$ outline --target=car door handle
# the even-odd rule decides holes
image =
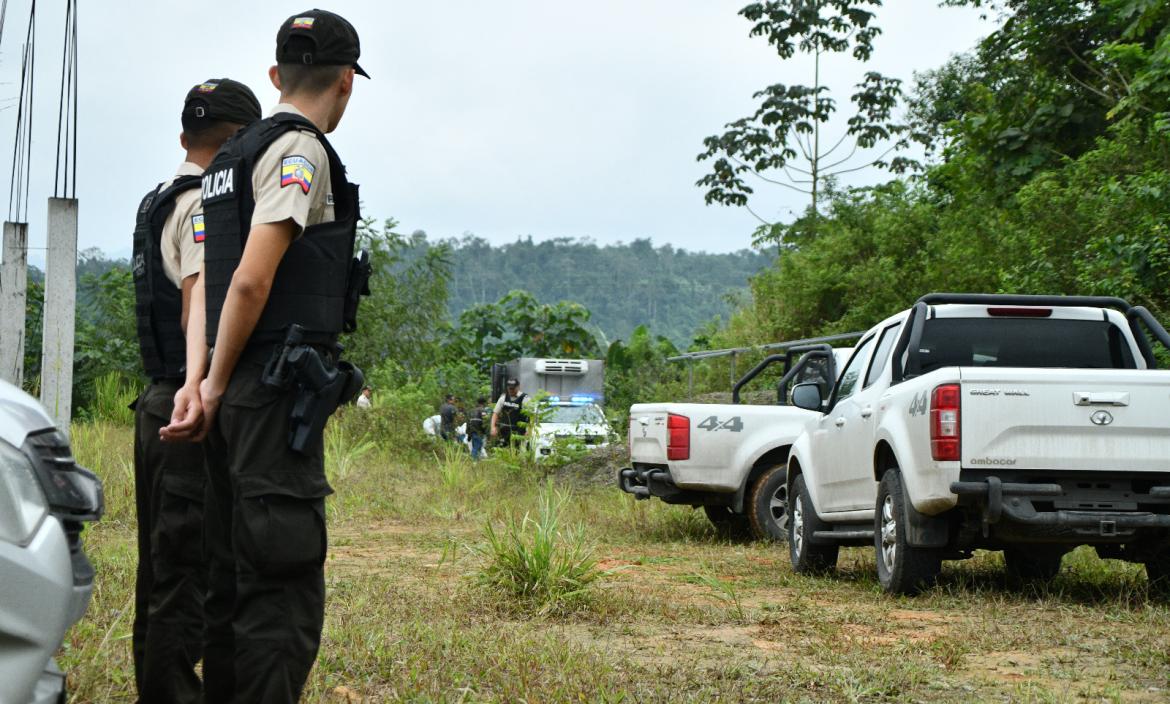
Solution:
[[[846,421],[844,417],[839,417],[835,419],[835,425],[839,428],[844,426]]]
[[[861,418],[865,418],[866,419],[870,418],[873,414],[873,410],[872,406],[866,406],[861,410],[859,414]]]

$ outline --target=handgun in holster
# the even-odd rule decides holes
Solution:
[[[298,386],[298,393],[290,419],[289,445],[292,450],[304,454],[310,438],[315,437],[322,433],[329,416],[341,405],[352,401],[360,392],[364,383],[364,376],[361,370],[347,361],[338,361],[335,369],[327,367],[317,348],[301,344],[290,351],[286,361]]]
[[[282,345],[274,348],[272,356],[266,365],[260,379],[265,385],[280,389],[289,389],[293,381],[292,370],[288,363],[288,359],[292,352],[299,347],[303,346],[304,334],[303,327],[298,324],[291,324]]]

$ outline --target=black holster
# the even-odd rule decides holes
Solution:
[[[361,370],[347,361],[337,360],[336,365],[322,356],[318,348],[302,343],[303,332],[298,325],[292,325],[283,345],[275,349],[273,357],[265,368],[262,379],[265,384],[284,389],[295,386],[298,394],[291,414],[288,443],[291,449],[304,455],[309,439],[321,433],[327,420],[340,405],[354,401],[364,385],[364,376]],[[338,347],[333,354],[325,353],[335,358],[340,351]]]

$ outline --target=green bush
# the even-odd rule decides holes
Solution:
[[[563,528],[561,524],[562,513],[569,495],[554,491],[550,481],[540,493],[537,516],[524,515],[523,519],[510,518],[502,531],[497,531],[490,521],[484,526],[486,544],[475,549],[487,560],[478,576],[480,584],[487,588],[501,592],[542,612],[570,610],[585,598],[590,587],[601,575],[593,550],[580,528]]]

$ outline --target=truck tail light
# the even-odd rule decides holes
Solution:
[[[960,410],[960,387],[957,383],[937,386],[932,392],[930,410],[930,433],[932,458],[937,461],[957,461],[961,459],[960,448],[961,419]]]
[[[668,414],[667,423],[668,437],[667,460],[689,460],[690,448],[690,419],[684,415]]]

